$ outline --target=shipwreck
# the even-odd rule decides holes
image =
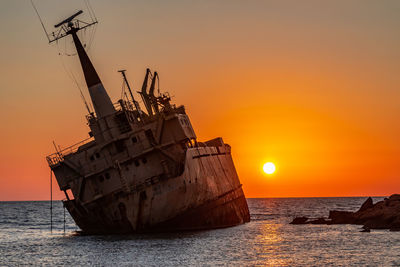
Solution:
[[[155,85],[159,75],[147,69],[141,90],[138,92],[142,99],[142,107],[135,99],[125,74],[125,70],[120,71],[129,90],[129,100],[120,99],[116,104],[112,102],[78,36],[77,32],[98,22],[86,23],[76,19],[83,11],[79,11],[56,25],[57,32],[49,42],[71,37],[78,55],[94,110],[86,116],[90,130],[88,139],[65,149],[56,148],[56,152],[46,157],[48,164],[55,176],[59,187],[65,194],[64,206],[84,233],[91,234],[112,234],[163,231],[175,231],[209,229],[233,226],[249,222],[250,218],[246,199],[231,156],[231,147],[218,138],[203,142],[199,142],[184,107],[172,104],[168,93],[155,93]]]

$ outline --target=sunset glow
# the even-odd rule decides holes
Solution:
[[[379,5],[372,1],[328,2],[314,0],[305,4],[295,1],[262,1],[238,2],[234,1],[160,2],[156,5],[142,1],[92,1],[100,24],[88,53],[114,103],[121,97],[121,75],[116,70],[125,69],[134,92],[139,90],[147,67],[159,72],[161,89],[170,93],[173,103],[185,106],[199,141],[205,141],[221,136],[232,148],[233,159],[244,190],[247,197],[348,196],[390,195],[395,188],[400,188],[400,149],[399,98],[400,42],[398,4]],[[2,124],[0,136],[0,200],[41,200],[49,198],[49,170],[45,157],[54,152],[53,140],[63,148],[89,137],[85,117],[87,113],[76,84],[70,77],[69,71],[73,72],[85,96],[90,100],[76,56],[59,55],[65,44],[49,45],[38,20],[28,1],[5,1],[0,9],[1,25],[13,25],[1,28],[1,59],[0,120]],[[75,10],[75,1],[58,1],[57,5],[46,7],[53,1],[36,1],[46,26],[53,30],[54,24]],[[273,179],[267,179],[260,167],[267,161],[280,162]],[[56,183],[53,183],[56,198],[61,199]]]

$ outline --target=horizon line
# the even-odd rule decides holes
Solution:
[[[281,199],[300,198],[352,198],[371,197],[387,197],[393,195],[393,194],[389,195],[384,195],[386,196],[379,195],[375,195],[355,196],[303,196],[299,196],[281,197],[246,197],[246,199]],[[51,201],[49,198],[48,200],[0,200],[0,202],[46,202]],[[52,200],[54,202],[62,201],[62,199],[57,199],[59,200]]]

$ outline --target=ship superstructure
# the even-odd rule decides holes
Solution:
[[[168,93],[154,95],[158,74],[147,69],[140,93],[145,111],[135,99],[125,75],[125,71],[120,71],[130,92],[130,100],[119,100],[117,104],[113,104],[76,32],[91,24],[81,27],[79,21],[74,18],[83,12],[79,12],[55,26],[61,28],[60,34],[54,40],[71,35],[79,58],[94,109],[87,117],[90,138],[66,149],[57,151],[46,158],[61,190],[65,193],[66,199],[63,203],[77,224],[84,232],[93,234],[206,229],[232,226],[250,221],[247,203],[231,155],[231,147],[218,138],[204,142],[199,142],[183,106],[172,105]]]

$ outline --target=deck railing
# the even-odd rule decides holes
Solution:
[[[50,167],[51,166],[56,165],[64,160],[64,156],[69,155],[67,154],[75,153],[81,146],[90,142],[93,140],[93,137],[90,137],[86,139],[79,142],[75,144],[60,150],[58,150],[54,153],[47,156],[46,159]]]

